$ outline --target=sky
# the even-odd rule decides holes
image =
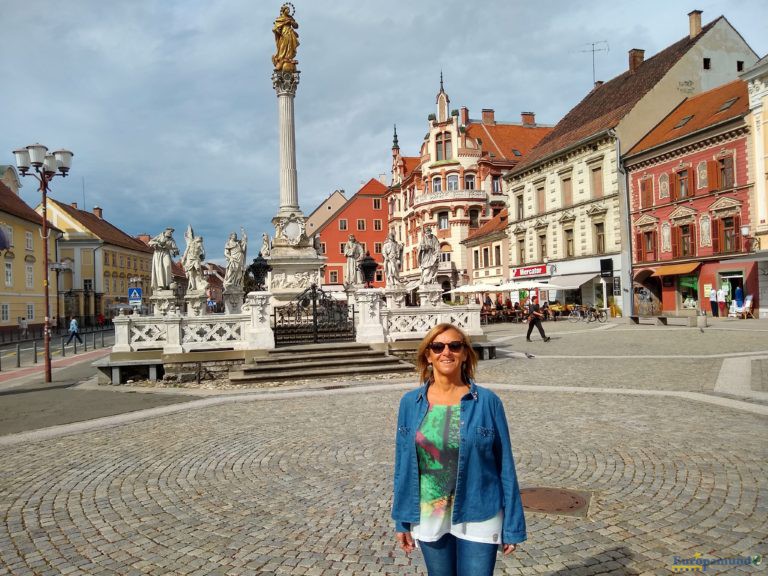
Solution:
[[[226,235],[243,227],[251,240],[250,259],[256,256],[262,232],[274,233],[270,222],[279,207],[278,110],[271,79],[274,42],[271,27],[282,3],[278,0],[66,0],[0,0],[0,62],[3,80],[0,90],[0,164],[14,164],[12,150],[37,142],[75,152],[70,176],[52,181],[51,197],[87,210],[100,206],[106,219],[130,235],[155,235],[170,225],[181,248],[187,224],[203,237],[208,259],[222,264]],[[393,124],[397,129],[402,154],[416,155],[433,112],[441,71],[452,109],[467,106],[473,119],[485,108],[494,108],[497,121],[519,121],[521,111],[535,111],[537,123],[554,124],[593,87],[591,46],[602,49],[594,54],[597,80],[609,80],[626,70],[628,49],[643,48],[647,58],[688,34],[688,12],[700,8],[704,25],[723,14],[761,58],[768,52],[768,3],[764,0],[695,1],[691,0],[600,0],[577,3],[549,0],[418,0],[311,0],[293,0],[301,45],[297,57],[301,74],[295,106],[299,206],[307,216],[334,190],[344,189],[348,198],[370,179],[390,174]],[[21,196],[33,207],[41,201],[33,178],[24,178]]]

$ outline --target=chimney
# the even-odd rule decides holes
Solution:
[[[600,80],[596,81],[595,80],[594,88],[596,89],[603,85],[604,83],[604,81]]]
[[[702,10],[693,10],[688,14],[689,18],[689,31],[690,39],[693,39],[700,34],[702,29],[701,22],[701,18]]]
[[[522,122],[524,126],[535,126],[535,113],[531,112],[521,112]]]
[[[93,214],[97,216],[99,219],[103,219],[102,212],[103,214],[102,208],[98,206],[94,206],[93,210]]]
[[[482,109],[482,123],[484,124],[491,125],[495,124],[495,113],[493,109]]]
[[[148,244],[151,238],[152,237],[148,234],[144,233],[136,236],[136,239],[146,244]]]
[[[461,125],[466,126],[469,124],[469,112],[467,107],[463,106],[460,109],[460,121]]]
[[[380,173],[378,179],[383,185],[387,186],[387,175],[384,173]]]
[[[643,63],[644,59],[644,50],[635,48],[629,50],[629,71],[633,72]]]
[[[77,209],[78,209],[78,206],[76,202],[72,202],[71,205],[72,208]]]

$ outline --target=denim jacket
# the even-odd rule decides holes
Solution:
[[[513,544],[527,540],[526,527],[506,418],[502,402],[495,393],[471,381],[470,390],[460,401],[460,441],[457,479],[452,518],[452,524],[489,520],[503,509],[502,543]],[[409,532],[411,524],[420,522],[420,503],[419,472],[415,440],[415,435],[428,409],[426,384],[405,394],[400,403],[397,430],[392,517],[395,522],[397,532]]]

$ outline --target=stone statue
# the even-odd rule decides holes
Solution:
[[[203,244],[203,238],[200,236],[195,236],[191,225],[189,225],[185,234],[186,247],[181,259],[181,263],[186,273],[188,281],[188,291],[204,291],[207,287],[207,283],[204,278],[203,274],[202,265],[205,258],[205,254]]]
[[[235,232],[231,233],[224,249],[225,258],[227,262],[224,281],[223,283],[224,289],[242,289],[244,274],[244,266],[246,258],[247,244],[247,237],[243,228],[241,228],[241,238],[239,241]]]
[[[432,233],[431,228],[426,227],[418,248],[418,262],[421,269],[421,286],[435,283],[439,265],[440,247],[438,239]]]
[[[322,246],[321,237],[319,232],[317,232],[313,237],[313,247],[316,252],[317,256],[322,256]]]
[[[151,272],[151,285],[152,289],[173,289],[175,286],[173,279],[172,269],[173,257],[178,256],[179,252],[178,248],[172,236],[175,229],[169,227],[149,241],[148,245],[154,250]]]
[[[291,3],[284,3],[280,10],[280,14],[274,23],[273,29],[276,45],[276,52],[272,57],[272,62],[276,71],[295,72],[298,63],[295,58],[299,44],[298,35],[296,31],[298,24],[293,17],[295,10]]]
[[[390,232],[382,248],[382,254],[384,261],[384,268],[386,283],[387,287],[392,287],[400,283],[399,273],[402,261],[403,249],[403,245],[397,242],[394,232]]]
[[[265,258],[269,258],[271,251],[271,243],[269,235],[267,233],[263,233],[262,238],[262,242],[261,255]]]
[[[344,250],[344,254],[346,257],[345,282],[352,284],[362,284],[363,280],[362,273],[358,266],[365,255],[362,244],[358,243],[353,235],[349,235],[348,241],[345,245]]]

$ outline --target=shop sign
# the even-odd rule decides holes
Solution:
[[[614,277],[613,278],[613,295],[616,296],[620,296],[621,294],[621,281],[620,277],[616,276]]]
[[[511,271],[511,278],[524,278],[538,276],[547,275],[547,265],[538,265],[536,266],[532,266],[516,268]]]

